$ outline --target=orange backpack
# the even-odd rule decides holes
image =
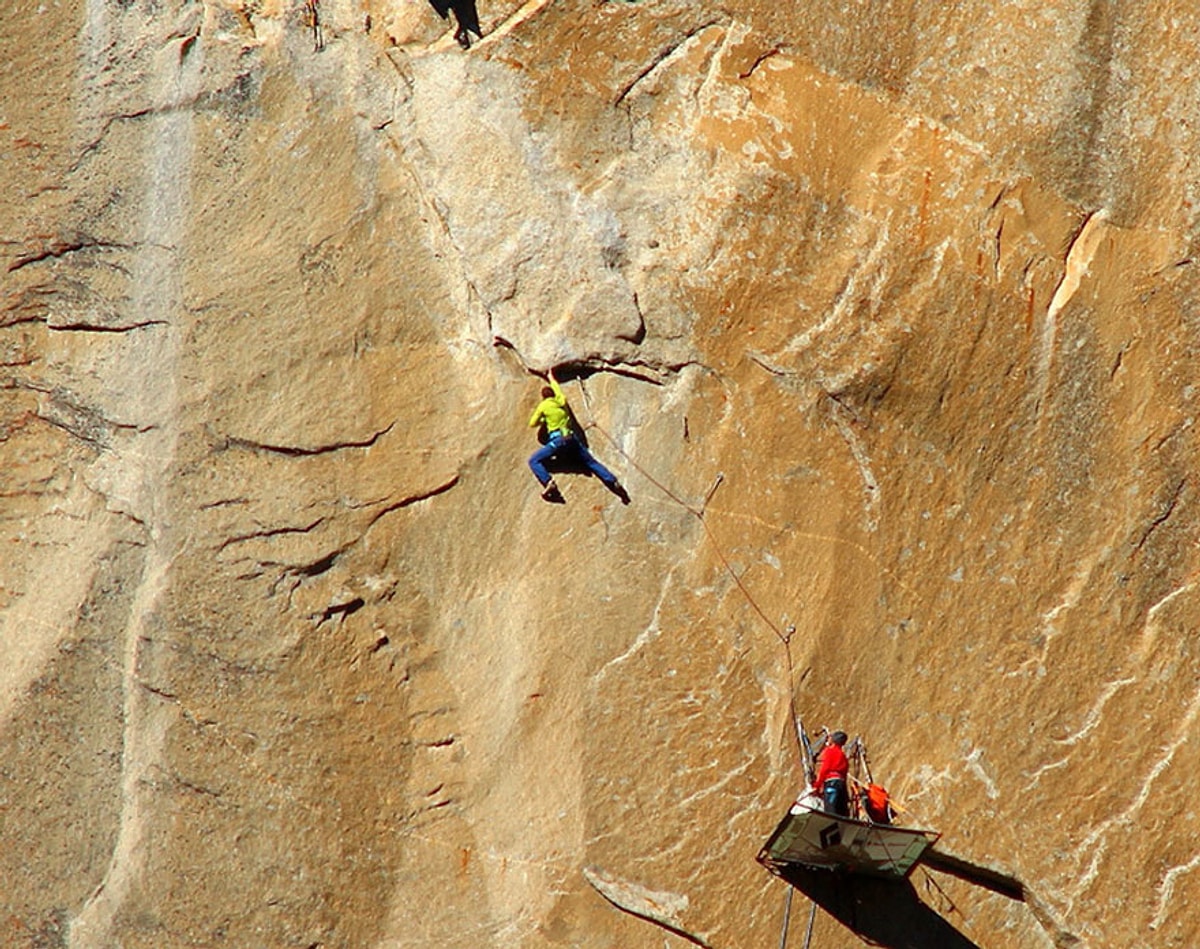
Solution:
[[[873,783],[868,785],[863,796],[863,804],[871,821],[878,823],[890,823],[891,817],[888,793],[885,788]]]

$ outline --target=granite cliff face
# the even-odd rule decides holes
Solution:
[[[0,866],[3,945],[80,947],[762,946],[779,940],[784,888],[752,859],[800,784],[788,692],[806,721],[866,735],[877,775],[958,854],[1014,872],[1035,897],[1025,906],[945,878],[919,891],[968,946],[1191,946],[1200,927],[1200,820],[1193,805],[1200,709],[1196,526],[1197,278],[1200,14],[1183,0],[1030,4],[481,1],[481,39],[465,52],[425,0],[12,0],[0,38],[0,445],[0,644]],[[562,474],[566,506],[544,504],[525,465],[539,373],[557,366],[592,447],[634,496],[624,507],[593,478]],[[859,946],[854,932],[820,913],[813,946]]]

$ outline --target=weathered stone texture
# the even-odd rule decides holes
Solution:
[[[0,944],[33,947],[743,947],[777,942],[785,888],[752,859],[800,784],[789,694],[810,727],[839,726],[868,738],[876,774],[958,854],[1007,868],[1029,886],[1031,906],[946,881],[919,891],[969,942],[982,947],[1190,945],[1199,925],[1200,829],[1190,795],[1200,712],[1195,487],[1198,14],[1183,1],[1051,4],[479,1],[483,39],[464,52],[426,0],[11,0],[0,39],[0,572]],[[628,507],[580,473],[560,474],[566,506],[544,504],[526,467],[539,374],[556,366],[594,452],[631,491]],[[859,946],[855,933],[820,913],[813,946]]]

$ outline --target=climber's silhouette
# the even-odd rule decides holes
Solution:
[[[430,0],[431,5],[442,19],[448,19],[449,13],[453,11],[457,25],[455,39],[463,49],[468,49],[471,43],[469,33],[474,33],[477,37],[482,38],[481,30],[475,0]]]
[[[543,498],[554,503],[563,503],[563,497],[546,466],[549,461],[573,463],[596,475],[625,504],[630,503],[629,495],[614,475],[591,454],[573,417],[564,394],[551,369],[549,376],[549,385],[541,390],[542,399],[531,416],[529,426],[539,428],[539,440],[544,443],[529,459],[530,468],[543,488]],[[577,466],[565,470],[580,470]]]

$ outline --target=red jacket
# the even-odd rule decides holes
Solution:
[[[848,759],[842,748],[835,744],[829,743],[821,752],[818,757],[818,768],[815,782],[815,786],[818,790],[822,788],[825,781],[832,778],[846,779],[849,767]]]

